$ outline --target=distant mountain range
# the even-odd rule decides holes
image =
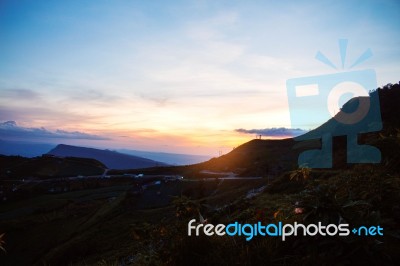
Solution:
[[[30,158],[40,156],[47,153],[58,145],[54,144],[46,143],[41,143],[28,141],[24,141],[8,140],[0,139],[0,154],[10,156],[21,156]],[[166,164],[171,165],[188,165],[203,162],[208,160],[212,157],[201,155],[181,154],[158,152],[141,151],[137,150],[123,149],[118,149],[120,150],[115,150],[116,152],[145,158]]]
[[[131,169],[144,168],[158,166],[166,166],[167,164],[160,162],[136,156],[121,153],[114,151],[82,147],[60,144],[46,154],[62,157],[71,157],[90,158],[95,159],[99,161],[104,164],[107,168],[112,169]]]
[[[166,163],[172,165],[189,165],[198,163],[206,161],[212,158],[209,156],[200,155],[180,154],[171,153],[157,152],[140,151],[136,150],[125,149],[121,149],[116,151],[126,154],[147,158],[158,161]]]

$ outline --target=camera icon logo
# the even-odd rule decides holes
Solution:
[[[299,167],[320,168],[332,168],[333,162],[332,137],[337,136],[347,136],[347,163],[381,163],[381,154],[379,149],[373,146],[364,144],[358,144],[358,134],[380,131],[382,127],[378,93],[368,93],[377,88],[376,75],[375,71],[371,69],[356,71],[348,71],[326,75],[296,78],[287,80],[286,84],[290,114],[292,128],[317,128],[294,139],[298,141],[313,140],[321,140],[321,149],[313,149],[302,152],[299,156],[298,163]],[[347,40],[339,40],[343,69],[347,45]],[[337,69],[322,53],[318,52],[316,58],[326,64]],[[365,60],[373,54],[368,49],[350,68]]]

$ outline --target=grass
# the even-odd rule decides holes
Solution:
[[[236,264],[247,265],[265,263],[273,265],[308,265],[316,260],[328,265],[333,261],[344,264],[365,263],[373,264],[380,262],[390,265],[399,258],[400,250],[399,242],[400,236],[398,227],[400,216],[394,202],[400,202],[400,178],[398,174],[388,174],[384,168],[372,166],[355,168],[341,171],[308,171],[288,172],[273,180],[264,192],[251,199],[245,199],[249,190],[267,185],[268,179],[251,180],[234,180],[194,182],[173,182],[150,187],[139,196],[132,193],[132,185],[122,185],[40,196],[16,202],[0,205],[2,216],[0,223],[1,233],[6,232],[4,239],[7,253],[0,255],[0,261],[6,265],[23,265],[40,264],[61,265],[113,265],[117,264],[138,265],[176,264],[209,265],[216,264],[221,265]],[[284,242],[277,238],[269,237],[257,237],[247,243],[243,237],[186,237],[187,223],[192,218],[199,219],[198,211],[213,224],[236,221],[252,223],[259,221],[266,223],[281,221],[285,223],[299,222],[310,223],[321,221],[337,222],[340,216],[354,226],[379,224],[385,228],[386,236],[378,238],[343,238],[293,237]],[[294,214],[295,207],[305,208],[303,214]]]
[[[252,199],[246,199],[247,191],[267,184],[268,179],[191,182],[172,182],[150,187],[141,195],[131,193],[132,186],[123,185],[36,197],[30,200],[1,205],[2,215],[9,215],[8,219],[2,218],[0,228],[6,233],[4,238],[7,254],[0,255],[0,261],[6,265],[48,264],[53,265],[172,265],[180,264],[203,265],[230,265],[235,264],[248,265],[264,263],[275,265],[308,265],[318,260],[321,264],[330,265],[333,260],[343,265],[360,263],[392,265],[400,257],[399,212],[393,202],[400,202],[400,177],[396,174],[387,174],[386,170],[376,166],[357,167],[341,171],[307,171],[289,172],[272,181],[265,191]],[[284,242],[275,237],[256,237],[248,243],[243,237],[186,237],[187,223],[192,218],[199,219],[198,211],[213,224],[237,221],[245,223],[263,222],[268,223],[285,222],[315,223],[319,221],[337,222],[340,216],[353,226],[379,224],[385,228],[385,237],[355,238],[350,236],[345,238],[291,237]],[[305,208],[302,214],[294,214],[295,207]],[[159,201],[160,197],[168,202]],[[26,212],[27,204],[30,211]]]
[[[170,182],[157,186],[151,186],[140,195],[131,194],[132,185],[120,185],[54,194],[41,195],[28,199],[0,204],[0,228],[6,232],[5,247],[8,251],[7,255],[0,255],[0,263],[7,265],[24,265],[41,264],[60,265],[77,264],[96,265],[102,262],[112,264],[117,261],[132,260],[144,262],[148,261],[157,261],[161,258],[157,254],[159,247],[153,249],[153,241],[158,233],[159,226],[175,224],[176,210],[172,203],[174,198],[185,194],[199,204],[218,207],[245,196],[248,190],[260,186],[263,180],[253,180],[249,182],[238,180],[224,180],[226,181],[182,182]]]
[[[175,241],[175,253],[180,255],[175,258],[170,253],[171,265],[189,262],[191,257],[197,257],[193,265],[210,264],[216,264],[227,265],[239,263],[243,265],[262,264],[283,265],[307,265],[314,264],[316,260],[321,265],[339,264],[344,265],[364,264],[373,265],[395,265],[400,253],[399,215],[394,213],[395,203],[400,201],[400,176],[388,176],[385,171],[376,167],[368,168],[358,168],[335,174],[328,178],[317,178],[312,171],[308,180],[296,180],[305,188],[298,191],[291,191],[279,184],[275,188],[274,193],[267,191],[247,204],[240,201],[235,203],[229,216],[225,213],[219,213],[214,216],[215,221],[227,223],[234,221],[239,221],[249,223],[260,221],[267,223],[281,221],[285,223],[292,223],[296,221],[304,223],[316,223],[320,221],[324,222],[337,223],[340,217],[346,220],[351,226],[370,225],[381,225],[387,234],[382,237],[331,237],[327,238],[315,237],[292,237],[283,242],[279,238],[267,237],[258,237],[248,243],[239,237],[222,237],[216,238],[184,237]],[[303,214],[295,214],[294,209],[299,205],[305,210]],[[187,221],[182,223],[177,231],[184,230],[187,225]]]
[[[112,187],[65,193],[60,194],[39,196],[32,199],[1,205],[2,216],[0,227],[7,232],[6,247],[10,250],[10,254],[1,259],[5,260],[6,264],[22,265],[31,264],[39,261],[51,249],[62,246],[75,236],[79,235],[85,237],[86,231],[90,232],[92,226],[106,217],[114,207],[118,206],[123,199],[126,192],[130,187],[126,186],[116,186]],[[114,197],[120,195],[114,200],[109,202],[110,197]],[[18,254],[24,254],[24,256],[15,256]]]

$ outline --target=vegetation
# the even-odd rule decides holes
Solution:
[[[303,188],[300,192],[287,193],[287,189],[282,187],[279,179],[273,183],[269,189],[253,200],[235,200],[228,208],[208,211],[196,201],[186,198],[180,198],[175,201],[177,221],[168,225],[154,225],[150,243],[162,242],[163,246],[154,246],[155,250],[146,254],[149,262],[161,262],[167,265],[237,265],[262,265],[266,264],[279,265],[312,265],[316,263],[320,265],[395,265],[400,258],[400,230],[398,226],[400,219],[400,210],[395,203],[400,201],[400,176],[387,175],[381,167],[371,167],[360,169],[358,168],[326,177],[318,177],[319,173],[310,172],[308,180],[292,180]],[[188,236],[184,233],[187,229],[187,224],[190,219],[199,220],[199,211],[206,216],[211,224],[223,223],[225,224],[236,221],[243,223],[255,223],[259,221],[266,223],[292,223],[296,221],[307,224],[314,223],[349,223],[351,227],[379,225],[385,229],[385,236],[374,236],[324,237],[289,237],[284,243],[280,238],[268,237],[257,237],[248,242],[242,237]]]
[[[5,252],[6,252],[5,248],[4,247],[5,242],[4,239],[5,234],[3,233],[1,234],[0,235],[0,249]]]

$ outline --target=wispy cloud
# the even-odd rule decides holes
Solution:
[[[11,139],[27,140],[40,139],[44,140],[49,139],[74,139],[97,140],[109,140],[109,138],[77,131],[71,131],[59,130],[51,131],[44,128],[29,128],[18,126],[15,121],[9,121],[0,123],[0,138]]]
[[[294,136],[292,137],[298,136],[307,132],[308,131],[299,128],[293,129],[289,128],[279,127],[280,128],[275,128],[255,129],[245,129],[241,128],[239,129],[235,129],[236,132],[248,134],[255,134],[264,136],[277,137],[283,137]]]
[[[0,90],[0,94],[2,98],[6,98],[10,100],[19,100],[23,99],[28,100],[38,100],[41,98],[40,94],[32,90],[28,89],[17,88],[11,89],[4,89],[4,88]]]

